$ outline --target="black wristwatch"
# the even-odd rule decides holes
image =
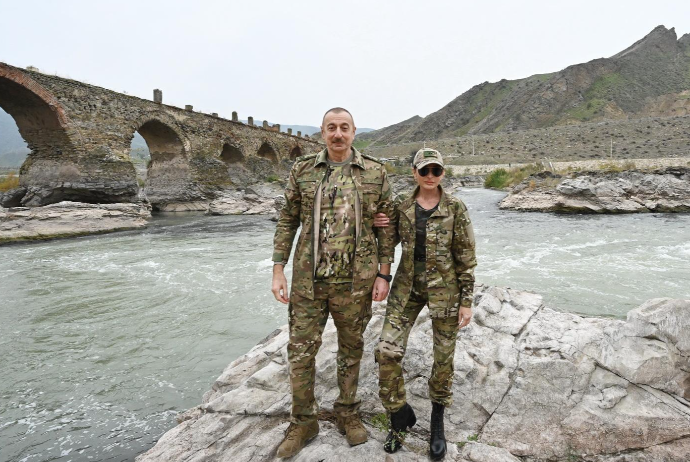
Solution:
[[[377,273],[377,277],[379,277],[385,280],[389,283],[392,281],[392,275],[385,275],[381,273]]]

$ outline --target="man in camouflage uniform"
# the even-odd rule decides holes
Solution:
[[[432,442],[431,455],[433,459],[442,458],[445,453],[445,438],[443,434],[443,408],[452,404],[453,365],[457,331],[470,322],[473,297],[475,259],[475,238],[467,209],[461,200],[445,193],[440,185],[443,174],[443,161],[439,151],[424,149],[415,154],[414,173],[418,185],[410,195],[396,197],[394,214],[390,218],[390,227],[395,229],[395,243],[402,242],[402,256],[388,300],[387,310],[380,340],[375,353],[379,368],[379,396],[391,417],[392,427],[400,432],[413,425],[416,419],[411,408],[406,402],[402,364],[410,331],[423,307],[427,304],[432,320],[434,354],[432,370],[428,383],[430,396],[438,425],[434,426],[434,413],[432,413]],[[400,446],[400,439],[392,432],[384,447],[388,452],[395,452]],[[420,192],[435,198],[427,210],[420,208]],[[425,168],[437,167],[438,177],[430,172],[420,175],[418,171]],[[441,438],[435,456],[434,433]]]
[[[277,300],[289,304],[289,321],[290,337],[288,347],[292,393],[291,423],[277,453],[277,457],[291,457],[318,434],[317,407],[314,395],[315,357],[321,344],[321,336],[329,314],[333,317],[338,336],[337,377],[340,394],[334,406],[338,427],[352,446],[367,441],[367,434],[358,415],[359,401],[356,397],[360,363],[363,347],[363,333],[371,317],[372,294],[375,300],[384,300],[388,292],[390,266],[393,256],[392,230],[372,229],[375,212],[392,213],[391,191],[383,165],[377,160],[362,154],[351,146],[356,131],[351,114],[342,108],[334,108],[325,113],[322,129],[327,148],[319,153],[299,158],[292,167],[285,193],[286,202],[280,213],[274,239],[274,269],[272,291]],[[288,260],[296,230],[302,225],[295,252],[291,292],[289,297],[283,269]]]

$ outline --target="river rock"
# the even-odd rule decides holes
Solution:
[[[226,192],[218,198],[210,203],[207,213],[211,215],[242,215],[273,214],[276,212],[276,196],[272,197],[261,196],[251,191],[234,191],[232,192]]]
[[[17,207],[21,206],[21,201],[26,193],[26,188],[22,187],[18,187],[9,190],[5,192],[0,192],[0,207],[8,208],[13,207]]]
[[[671,167],[653,172],[630,171],[618,172],[579,172],[565,177],[546,172],[531,176],[519,184],[500,203],[500,208],[521,211],[594,213],[678,212],[690,212],[690,168]]]
[[[510,289],[477,286],[473,322],[459,333],[455,358],[454,403],[446,411],[447,460],[479,462],[552,461],[640,462],[647,461],[687,462],[690,452],[690,300],[654,299],[631,311],[626,320],[585,317],[545,307],[539,295]],[[228,366],[204,396],[201,404],[179,416],[180,424],[162,436],[154,447],[136,459],[140,462],[165,461],[271,461],[287,427],[291,401],[286,354],[288,327],[284,325]],[[333,424],[332,405],[337,395],[335,354],[337,350],[337,336],[332,320],[328,321],[317,358],[316,397],[321,406],[319,435],[292,460],[299,461],[428,461],[428,431],[431,408],[427,385],[432,362],[432,331],[427,309],[423,310],[410,336],[404,366],[408,400],[418,415],[418,424],[409,432],[404,449],[390,456],[381,448],[387,432],[381,425],[383,409],[378,398],[378,369],[372,357],[383,323],[385,304],[375,304],[373,317],[366,331],[359,386],[362,413],[370,439],[366,444],[350,448]]]
[[[145,204],[136,203],[95,204],[65,201],[40,207],[29,208],[25,207],[5,208],[0,208],[0,243],[27,240],[36,240],[92,234],[131,229],[144,228],[151,215],[151,207]]]

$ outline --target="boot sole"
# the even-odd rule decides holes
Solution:
[[[446,443],[446,447],[441,455],[433,456],[430,453],[430,459],[434,461],[439,461],[443,459],[446,455],[447,451],[447,445]]]

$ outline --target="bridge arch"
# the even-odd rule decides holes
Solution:
[[[245,157],[243,151],[239,145],[233,142],[229,141],[225,141],[223,144],[221,153],[220,154],[220,158],[227,166],[234,164],[240,163],[244,163]]]
[[[12,117],[17,125],[19,132],[31,150],[32,155],[39,157],[54,157],[66,153],[72,153],[75,149],[68,132],[69,121],[57,99],[49,92],[35,81],[27,74],[0,64],[0,107]]]
[[[278,158],[277,150],[272,146],[272,144],[267,141],[263,141],[258,151],[257,152],[257,156],[270,160],[272,162],[277,163],[279,159]]]
[[[145,116],[136,122],[135,127],[129,137],[130,143],[136,131],[144,138],[149,149],[150,157],[146,170],[146,177],[142,195],[155,207],[163,203],[168,202],[186,190],[191,180],[188,143],[173,121],[163,114]]]
[[[303,154],[302,150],[300,146],[296,146],[290,151],[289,158],[291,160],[295,160],[299,157],[303,155]]]

